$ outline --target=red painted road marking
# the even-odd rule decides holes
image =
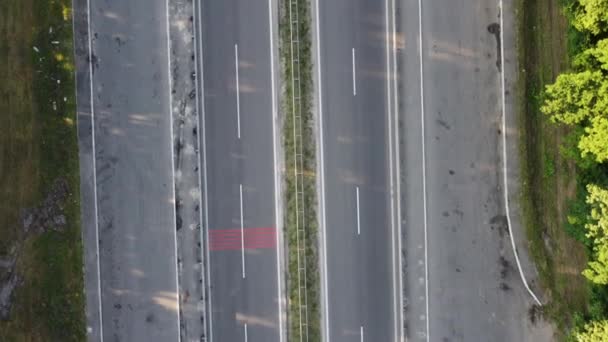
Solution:
[[[260,228],[243,228],[244,233],[243,240],[245,250],[246,249],[270,249],[276,247],[276,229],[272,227],[262,227]],[[241,229],[213,229],[209,231],[209,242],[210,250],[214,251],[221,250],[241,250]]]

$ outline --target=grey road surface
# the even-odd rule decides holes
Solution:
[[[116,341],[178,341],[178,305],[176,281],[175,226],[173,192],[171,123],[170,119],[165,0],[135,1],[90,1],[90,13],[92,78],[84,78],[81,69],[78,86],[79,110],[84,102],[92,105],[93,120],[87,130],[79,132],[84,149],[81,161],[88,154],[90,164],[95,165],[82,180],[84,188],[93,192],[93,196],[85,196],[87,212],[83,220],[88,273],[97,263],[89,263],[92,252],[99,248],[99,277],[87,278],[87,288],[91,285],[91,278],[100,282],[90,287],[100,289],[97,298],[87,297],[88,312],[101,311],[101,316],[88,316],[103,324],[101,332],[97,326],[91,325],[91,340],[102,339]]]
[[[278,256],[277,212],[275,188],[276,170],[273,140],[273,94],[271,60],[270,24],[276,25],[275,11],[270,17],[268,0],[245,1],[241,0],[211,0],[199,2],[200,37],[199,54],[201,78],[204,95],[201,99],[204,155],[207,235],[209,296],[208,309],[209,334],[212,341],[253,341],[268,342],[281,340]]]
[[[396,316],[397,299],[395,295],[396,264],[395,245],[394,208],[391,204],[391,133],[389,100],[390,88],[387,55],[387,8],[391,1],[351,0],[320,1],[316,19],[319,24],[319,56],[320,77],[317,81],[321,89],[320,114],[323,128],[322,167],[324,207],[324,246],[323,315],[324,334],[327,341],[392,341],[396,339],[395,328],[400,316]]]
[[[402,156],[404,228],[403,236],[406,269],[404,281],[406,334],[409,341],[513,341],[542,340],[532,338],[528,310],[533,303],[520,280],[510,243],[503,194],[502,126],[500,33],[498,1],[450,0],[426,0],[421,2],[401,0],[399,21],[400,41],[399,57],[401,62],[399,94],[402,119]],[[510,159],[517,159],[513,152]]]

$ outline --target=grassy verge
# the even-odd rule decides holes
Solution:
[[[0,125],[3,131],[0,137],[0,238],[0,255],[5,254],[19,232],[19,214],[21,209],[35,207],[45,195],[56,179],[61,178],[67,180],[71,191],[63,209],[68,223],[64,232],[48,232],[25,241],[23,253],[18,262],[18,271],[24,278],[23,285],[16,291],[13,309],[9,321],[0,322],[0,341],[81,341],[85,339],[82,261],[79,214],[79,181],[74,84],[74,75],[71,6],[71,0],[6,0],[0,2],[0,80]]]
[[[298,15],[301,101],[303,164],[304,178],[303,176],[304,204],[300,203],[305,209],[304,217],[305,235],[306,273],[306,294],[308,322],[308,327],[305,334],[300,335],[300,299],[298,293],[297,236],[296,219],[296,198],[294,164],[296,139],[293,133],[294,126],[292,97],[293,93],[291,71],[291,48],[289,12],[289,1],[281,1],[280,14],[280,51],[283,81],[282,107],[284,115],[283,140],[286,167],[285,186],[286,205],[285,222],[285,235],[288,246],[288,279],[287,283],[288,299],[288,331],[290,341],[298,341],[307,335],[309,341],[320,341],[319,292],[317,236],[315,161],[315,148],[313,131],[312,94],[312,74],[310,28],[310,12],[307,1],[298,1]]]
[[[573,50],[576,39],[572,37],[559,0],[518,0],[518,54],[520,68],[518,85],[520,138],[519,142],[522,172],[522,206],[530,252],[539,270],[541,285],[550,297],[544,313],[556,322],[560,334],[559,339],[564,339],[569,329],[575,324],[577,314],[584,314],[588,309],[590,291],[587,281],[581,274],[586,265],[586,247],[569,235],[566,229],[570,203],[577,195],[576,167],[574,162],[563,155],[559,149],[568,138],[569,130],[549,123],[547,119],[539,110],[542,91],[547,83],[552,83],[557,75],[569,66],[569,51]]]

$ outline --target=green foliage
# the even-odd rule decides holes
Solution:
[[[544,104],[541,108],[542,112],[550,117],[551,121],[569,124],[578,124],[591,117],[604,113],[608,110],[608,82],[600,71],[591,71],[587,70],[579,73],[566,73],[558,76],[555,83],[546,87]]]
[[[608,285],[608,247],[604,244],[599,244],[594,247],[594,255],[593,260],[588,262],[587,268],[583,271],[583,275],[592,282],[598,284],[604,285]]]
[[[608,289],[606,286],[593,284],[590,286],[591,290],[591,301],[589,306],[588,315],[589,320],[601,320],[606,318],[608,313]]]
[[[608,39],[602,39],[595,46],[587,49],[577,56],[573,63],[578,72],[565,73],[558,76],[554,84],[546,86],[544,101],[541,111],[550,117],[550,121],[576,126],[582,129],[577,146],[580,156],[579,161],[602,163],[608,159],[608,78],[604,75],[608,70]],[[567,154],[572,155],[574,148],[569,140]]]
[[[608,190],[594,184],[589,184],[587,187],[588,194],[587,201],[591,208],[590,214],[591,222],[586,225],[588,232],[588,237],[593,238],[596,243],[608,244]]]
[[[603,39],[598,41],[595,47],[589,48],[585,50],[575,57],[573,64],[576,68],[583,70],[599,70],[608,71],[608,39]]]
[[[602,32],[605,32],[608,27],[608,0],[579,0],[579,4],[578,8],[575,12],[573,20],[573,23],[576,28],[581,31],[588,31],[596,35]]]
[[[608,320],[602,320],[600,321],[593,321],[589,323],[584,326],[583,330],[575,335],[575,341],[580,342],[597,342],[608,341]]]
[[[587,187],[588,194],[587,199],[587,203],[590,207],[590,217],[585,226],[587,233],[587,237],[593,240],[593,259],[588,263],[588,267],[583,273],[588,279],[597,284],[608,285],[608,190],[590,183]]]
[[[569,210],[567,216],[567,224],[564,226],[567,233],[578,241],[590,248],[592,247],[592,241],[587,237],[585,225],[587,224],[590,207],[586,200],[587,196],[587,192],[585,187],[578,187],[576,196],[569,204]]]
[[[601,163],[608,160],[608,118],[599,116],[591,119],[590,127],[585,127],[585,133],[581,138],[578,145],[582,155],[584,157],[591,153],[594,157],[596,162]]]

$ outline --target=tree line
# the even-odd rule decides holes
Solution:
[[[551,122],[572,127],[561,149],[562,154],[577,164],[577,197],[571,204],[567,219],[567,230],[588,248],[588,262],[583,274],[589,281],[592,291],[589,311],[581,325],[573,330],[570,339],[574,341],[585,342],[608,341],[608,0],[562,0],[570,24],[576,31],[577,40],[572,53],[570,69],[557,77],[554,83],[546,86],[543,93],[541,110]]]

